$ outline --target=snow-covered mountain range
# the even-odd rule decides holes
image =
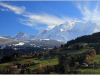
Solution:
[[[93,22],[95,21],[89,20],[91,21],[83,22],[81,21],[67,22],[63,24],[61,24],[57,26],[56,26],[52,29],[51,30],[45,29],[41,30],[36,34],[34,35],[26,34],[23,32],[19,32],[17,35],[13,36],[1,36],[3,37],[11,39],[21,40],[34,39],[51,39],[61,41],[66,43],[68,41],[84,35],[90,35],[97,32],[100,32],[100,24]]]

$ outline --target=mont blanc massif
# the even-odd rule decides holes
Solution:
[[[85,23],[81,21],[65,22],[67,23],[61,24],[59,25],[54,27],[54,28],[50,30],[46,29],[41,30],[36,34],[35,35],[25,34],[25,33],[20,31],[17,35],[13,36],[9,36],[11,35],[8,36],[4,35],[0,37],[2,38],[7,38],[17,40],[25,40],[32,39],[36,40],[34,39],[47,40],[51,40],[49,39],[59,41],[66,43],[68,43],[66,42],[73,39],[77,39],[75,38],[85,35],[91,35],[92,34],[100,31],[100,24],[94,22],[94,21],[91,20],[86,22]]]
[[[16,74],[14,73],[21,74],[83,74],[95,74],[100,73],[100,70],[97,70],[100,68],[100,64],[98,64],[97,65],[97,61],[99,61],[98,63],[100,63],[100,41],[100,24],[96,23],[95,22],[90,20],[91,21],[83,22],[79,21],[69,22],[64,23],[54,27],[54,28],[50,30],[46,29],[40,30],[37,34],[33,35],[27,34],[23,32],[20,31],[17,35],[13,36],[8,36],[4,35],[0,37],[0,64],[1,62],[0,66],[1,68],[4,64],[6,68],[1,70],[3,71],[2,72],[0,71],[3,74]],[[13,65],[15,65],[16,67],[12,68]],[[7,71],[4,69],[9,69],[10,71],[7,70]],[[87,69],[83,71],[82,70],[82,69]],[[91,72],[90,69],[93,69]],[[90,63],[91,61],[92,63],[92,64]],[[18,66],[17,66],[16,65],[20,65]],[[99,55],[96,55],[97,54]],[[12,65],[11,64],[12,62]],[[11,65],[8,65],[9,64]],[[91,66],[92,65],[94,66]],[[17,71],[19,72],[16,72]]]
[[[94,22],[94,21],[91,20],[86,22],[79,21],[67,22],[63,24],[61,24],[59,25],[54,27],[53,29],[49,30],[45,28],[45,29],[38,31],[38,33],[34,35],[27,34],[23,32],[20,31],[17,35],[13,36],[8,35],[10,36],[5,35],[1,36],[0,39],[1,43],[0,44],[1,48],[4,48],[9,45],[9,46],[13,45],[14,46],[20,46],[18,45],[22,46],[27,44],[31,46],[38,47],[40,48],[41,47],[45,49],[48,48],[50,49],[56,47],[54,46],[60,47],[62,43],[63,44],[64,44],[71,40],[76,39],[78,37],[80,37],[86,35],[90,35],[92,34],[100,31],[100,24]]]

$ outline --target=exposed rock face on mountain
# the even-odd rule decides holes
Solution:
[[[26,48],[30,48],[33,47],[31,48],[36,47],[44,49],[45,47],[45,49],[54,48],[56,45],[56,47],[60,47],[62,43],[63,44],[66,44],[63,42],[49,39],[36,39],[22,40],[18,40],[10,39],[2,37],[0,37],[0,48],[2,49],[7,47],[16,48],[21,48],[19,47],[26,49]]]
[[[2,45],[12,43],[17,43],[17,40],[9,39],[4,37],[0,37],[0,45]]]

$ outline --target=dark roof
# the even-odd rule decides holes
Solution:
[[[16,69],[16,70],[13,71],[20,71]]]

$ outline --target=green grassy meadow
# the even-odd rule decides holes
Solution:
[[[40,64],[41,64],[42,68],[43,66],[52,65],[57,65],[58,63],[58,58],[54,58],[52,59],[43,60],[41,59],[34,59],[33,58],[34,62],[38,62],[41,63],[39,64],[38,65],[27,67],[30,68],[32,70],[33,70],[40,67]]]
[[[86,69],[78,68],[77,71],[81,71],[82,73],[85,72],[88,74],[92,73],[93,74],[100,74],[100,68],[98,69],[90,68],[92,69]]]
[[[60,51],[62,54],[66,54],[64,53],[71,54],[81,54],[90,50],[90,51],[94,48],[92,47],[88,47],[78,50],[64,50]]]
[[[99,65],[100,58],[100,54],[96,55],[95,55],[93,60],[92,63],[97,62]]]
[[[19,60],[11,62],[0,64],[0,68],[4,67],[4,68],[8,65],[12,65],[14,63],[19,63],[23,65],[26,64],[28,64],[28,61],[37,62],[39,62],[40,64],[31,66],[27,67],[30,68],[32,70],[33,70],[40,67],[40,65],[41,64],[41,66],[53,65],[57,65],[59,62],[58,63],[58,58],[47,59],[47,60],[35,58],[31,58],[29,59],[24,59],[21,61]],[[93,48],[94,47],[90,47],[86,46],[88,47],[85,46],[88,45],[88,43],[87,43],[81,42],[83,43],[79,43],[77,44],[83,45],[83,49],[77,50],[65,50],[59,51],[63,54],[67,53],[68,54],[72,54],[76,55],[77,54],[81,54],[90,50],[90,52]],[[94,61],[93,59],[92,63],[97,62],[99,65],[100,57],[100,53],[99,55],[95,55],[94,57]],[[83,71],[93,71],[94,72],[95,70],[96,73],[100,73],[100,69],[94,70],[96,69],[81,69]],[[80,69],[80,68],[78,69],[79,71]]]
[[[41,64],[42,66],[51,65],[57,65],[58,63],[58,58],[48,59],[47,60],[35,58],[30,58],[32,59],[25,59],[21,61],[17,60],[19,61],[15,61],[6,63],[0,64],[0,68],[5,67],[8,65],[12,65],[14,63],[19,63],[23,65],[24,64],[28,64],[28,61],[37,62],[39,62],[40,64],[31,66],[27,67],[30,68],[32,70],[37,69],[35,68],[39,68],[40,65]]]

